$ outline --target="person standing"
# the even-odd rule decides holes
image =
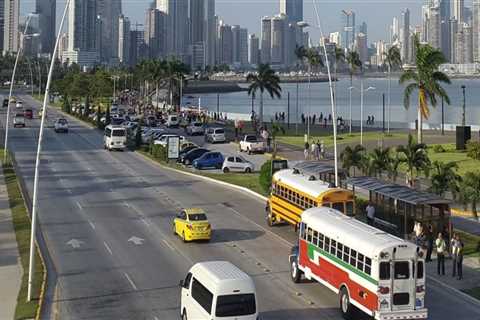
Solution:
[[[305,160],[308,160],[309,158],[310,145],[309,145],[308,141],[306,141],[304,147],[304,154]]]
[[[312,156],[314,160],[318,161],[319,159],[319,152],[318,145],[313,141],[312,140],[311,146]]]
[[[373,202],[369,202],[366,208],[367,224],[372,225],[374,224],[375,214],[375,208],[372,203]]]
[[[445,275],[445,262],[446,244],[443,238],[442,233],[439,233],[437,238],[435,242],[437,254],[437,274],[440,275]]]
[[[323,139],[322,141],[320,141],[319,151],[320,153],[320,157],[323,159],[325,159],[325,147]]]
[[[454,277],[458,274],[457,280],[461,280],[463,276],[463,251],[464,245],[460,238],[459,234],[455,234],[453,239],[452,240],[452,262],[453,264],[452,277]]]
[[[426,242],[427,247],[426,260],[425,260],[427,263],[432,261],[431,258],[432,253],[433,249],[434,236],[433,232],[433,228],[431,224],[428,227],[426,237],[427,244]]]

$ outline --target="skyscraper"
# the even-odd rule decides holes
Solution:
[[[404,63],[409,63],[411,57],[409,56],[410,50],[410,12],[408,8],[407,8],[402,12],[401,17],[401,58]]]
[[[4,40],[3,52],[17,52],[19,48],[19,28],[18,30],[19,22],[20,0],[5,0],[4,13]]]
[[[0,0],[0,53],[3,52],[4,40],[4,13],[5,5],[4,0]]]
[[[440,10],[440,17],[441,39],[441,50],[447,60],[450,58],[451,43],[450,40],[450,0],[439,0]]]
[[[480,62],[480,47],[479,49],[480,43],[480,0],[474,0],[472,10],[473,8],[472,27],[473,49],[473,60],[476,62]]]
[[[223,23],[223,21],[220,21],[219,32],[219,60],[220,64],[233,65],[233,35],[231,26]]]
[[[190,1],[190,46],[196,46],[197,49],[201,46],[202,50],[195,50],[191,50],[192,54],[195,52],[201,53],[202,57],[202,65],[215,65],[216,28],[215,7],[215,0],[196,0],[194,1]],[[191,56],[193,60],[199,60],[199,58]]]
[[[364,33],[360,32],[357,34],[356,41],[356,48],[359,55],[359,58],[363,65],[364,64],[369,61],[368,50],[367,41],[367,37]]]
[[[144,40],[148,50],[148,57],[152,59],[164,57],[165,55],[164,49],[166,41],[165,40],[165,29],[166,17],[164,13],[154,8],[150,8],[146,10],[146,15],[144,33]]]
[[[102,37],[101,41],[102,45],[99,49],[101,54],[102,61],[111,64],[115,64],[118,57],[118,46],[117,46],[119,35],[119,18],[122,13],[122,5],[121,0],[97,0],[97,14],[102,21]]]
[[[464,0],[453,0],[453,17],[455,17],[459,26],[459,28],[462,27],[464,22],[465,22],[464,17]]]
[[[185,62],[187,62],[187,56],[189,40],[189,29],[188,24],[189,4],[188,0],[157,0],[156,7],[167,15],[166,30],[166,51],[167,55],[172,55]]]
[[[249,35],[249,55],[248,60],[251,65],[258,65],[259,63],[260,54],[259,49],[259,38],[254,35],[256,34],[253,34]]]
[[[353,49],[353,48],[355,41],[356,34],[355,29],[355,14],[354,12],[350,10],[346,11],[347,10],[342,10],[343,26],[343,31],[344,33],[343,38],[344,44],[344,48],[349,50]]]
[[[130,29],[131,27],[129,18],[122,15],[119,18],[119,30],[118,53],[119,63],[125,66],[129,66],[131,62],[130,61],[130,48],[129,50],[130,42]]]
[[[56,0],[36,0],[36,12],[39,16],[39,28],[41,40],[41,53],[48,54],[53,52],[55,42],[56,30]]]
[[[266,16],[262,18],[262,28],[261,49],[261,63],[270,63],[271,61],[271,54],[272,32],[272,20],[270,17]]]
[[[282,65],[285,61],[284,57],[284,53],[286,33],[287,16],[281,14],[272,18],[271,23],[271,63],[274,65]]]
[[[295,22],[293,23],[299,22],[303,20],[303,0],[280,0],[280,14],[284,14],[288,17],[288,21],[291,22]]]
[[[441,49],[441,42],[442,38],[441,31],[441,26],[440,7],[436,6],[433,6],[429,8],[428,33],[428,38],[427,40],[429,44],[433,47],[437,49]]]
[[[452,63],[456,63],[457,59],[457,42],[458,24],[457,19],[453,18],[449,20],[450,28],[450,62]]]

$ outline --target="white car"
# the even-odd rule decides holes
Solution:
[[[203,135],[205,131],[204,126],[202,123],[198,122],[194,122],[192,123],[186,127],[186,131],[188,135]]]
[[[159,138],[160,138],[161,135],[165,134],[165,130],[163,129],[158,128],[150,129],[150,127],[148,131],[147,129],[143,134],[142,132],[142,143],[145,144],[149,144],[152,139],[155,140]]]
[[[169,115],[167,119],[166,123],[165,123],[168,128],[174,127],[178,127],[180,124],[180,120],[178,116],[179,115]]]
[[[183,136],[181,136],[170,134],[164,134],[154,141],[155,146],[156,145],[161,145],[165,147],[167,146],[169,136],[170,137],[176,137],[178,136],[180,139],[180,145],[184,144],[186,142],[186,138]]]
[[[205,140],[206,142],[215,143],[219,142],[222,143],[226,142],[225,131],[223,128],[208,128],[205,134]]]
[[[24,115],[19,113],[20,114],[16,114],[13,119],[13,124],[14,128],[17,127],[25,127],[25,119]]]
[[[250,173],[254,171],[254,166],[252,163],[240,156],[227,156],[224,161],[222,168],[223,173],[227,173],[231,171],[236,171],[241,172]]]
[[[60,118],[56,120],[54,126],[54,130],[56,133],[61,132],[63,132],[68,133],[69,129],[67,120],[63,118]]]
[[[23,107],[23,102],[21,101],[17,101],[16,104],[16,108],[18,109],[22,109]]]

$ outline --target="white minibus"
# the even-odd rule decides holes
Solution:
[[[255,286],[252,279],[247,274],[231,263],[226,261],[210,261],[195,264],[188,273],[185,279],[180,282],[181,290],[181,302],[180,315],[183,320],[190,319],[200,320],[204,319],[241,320],[258,320],[258,313]]]
[[[113,150],[125,150],[127,143],[127,130],[123,127],[119,125],[109,125],[105,128],[104,135],[104,148],[110,151]]]

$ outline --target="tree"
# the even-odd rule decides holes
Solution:
[[[463,180],[460,185],[460,189],[461,199],[465,203],[471,205],[472,212],[475,218],[478,219],[477,205],[480,200],[480,172],[467,172]]]
[[[417,143],[414,139],[412,135],[409,135],[407,145],[403,146],[398,146],[397,149],[399,156],[400,161],[406,165],[407,169],[407,180],[410,187],[413,187],[415,179],[421,171],[428,173],[430,162],[426,149],[427,147],[426,145],[421,143]]]
[[[461,177],[455,172],[458,168],[458,164],[454,162],[443,163],[438,161],[434,161],[432,165],[430,180],[431,182],[430,191],[443,197],[448,190],[452,195],[455,200],[459,191],[459,185],[461,181]]]
[[[340,155],[340,159],[342,162],[342,168],[348,170],[352,169],[353,167],[353,176],[355,176],[356,175],[355,168],[361,169],[361,165],[363,156],[363,152],[366,151],[364,147],[360,145],[356,145],[356,146],[352,148],[352,147],[348,146],[342,151]]]
[[[375,177],[381,176],[384,171],[387,171],[388,167],[389,156],[390,152],[390,148],[375,148],[369,155],[370,161],[371,171]]]
[[[384,53],[385,57],[385,61],[387,65],[388,69],[388,103],[389,113],[387,129],[387,132],[390,133],[390,112],[391,90],[391,73],[392,69],[394,69],[402,65],[401,56],[401,54],[399,48],[395,45],[394,45],[390,47],[386,53]]]
[[[396,183],[396,180],[398,176],[399,170],[398,170],[401,163],[401,161],[399,157],[397,152],[393,152],[391,151],[388,156],[386,169],[388,177],[394,183]]]
[[[184,86],[183,85],[185,81],[185,77],[189,72],[189,67],[185,64],[179,60],[175,59],[171,59],[164,62],[164,78],[167,84],[168,91],[170,98],[170,104],[176,106],[180,106],[180,86]]]
[[[263,95],[266,90],[272,99],[276,98],[281,98],[281,94],[280,79],[271,68],[269,64],[259,64],[256,74],[251,73],[247,75],[246,81],[250,84],[248,90],[248,94],[255,98],[257,91],[260,91],[260,121],[263,125]]]
[[[358,52],[354,51],[349,51],[346,57],[346,60],[349,67],[350,83],[351,88],[353,85],[353,76],[355,73],[357,69],[362,67],[362,63],[359,56]]]
[[[429,102],[433,108],[437,105],[437,97],[444,99],[447,104],[451,103],[448,95],[445,90],[440,84],[451,84],[449,77],[444,73],[438,70],[439,66],[447,61],[442,52],[427,44],[421,44],[417,35],[414,40],[416,56],[415,60],[416,70],[409,69],[404,71],[399,80],[399,84],[406,84],[404,91],[404,107],[408,110],[410,103],[410,97],[414,91],[418,91],[418,137],[417,139],[420,144],[422,141],[422,119],[428,120],[430,113]]]
[[[285,134],[285,130],[278,122],[274,122],[272,119],[271,128],[271,134],[273,146],[273,150],[272,159],[274,159],[276,158],[277,150],[277,146],[276,137],[280,134]]]
[[[268,194],[270,190],[272,181],[272,161],[268,159],[261,167],[259,177],[259,182],[261,187],[265,194]]]
[[[336,91],[337,73],[338,63],[340,62],[344,62],[346,57],[343,49],[335,45],[335,52],[334,59],[335,57],[334,64],[334,80],[335,78],[334,86],[334,90],[335,106],[336,104],[337,96]]]

